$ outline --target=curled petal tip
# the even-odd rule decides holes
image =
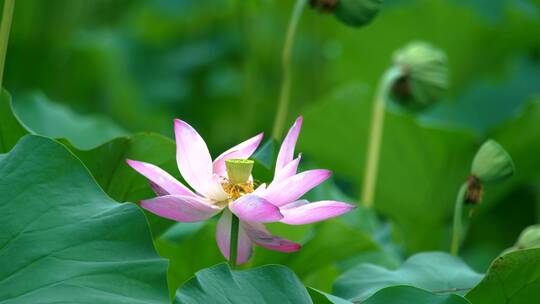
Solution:
[[[297,243],[291,242],[291,244],[286,248],[287,249],[283,251],[286,252],[295,252],[301,249],[302,249],[302,245],[301,245]]]
[[[295,252],[300,250],[302,246],[299,244],[297,243],[293,243],[285,247],[283,247],[279,250],[277,251],[280,251],[288,253]]]
[[[174,126],[177,127],[186,127],[186,126],[190,128],[192,128],[191,125],[184,121],[180,119],[176,118],[174,120]]]
[[[316,172],[320,174],[320,176],[325,178],[325,179],[329,178],[332,174],[332,171],[325,169],[315,169]]]
[[[182,127],[188,125],[187,123],[177,118],[175,118],[174,121],[174,128],[177,129]]]
[[[264,132],[262,132],[260,133],[255,136],[256,140],[256,147],[260,146],[259,145],[262,141],[264,137]]]

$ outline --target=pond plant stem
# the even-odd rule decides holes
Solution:
[[[238,242],[239,224],[239,219],[236,215],[232,214],[231,226],[230,235],[230,248],[229,261],[231,269],[236,269],[237,253]]]
[[[375,195],[379,162],[384,126],[385,110],[389,92],[394,82],[401,74],[400,68],[392,67],[386,71],[381,80],[374,99],[367,154],[364,173],[361,197],[361,201],[364,207],[369,208],[373,207]]]
[[[2,18],[0,26],[0,88],[2,87],[3,75],[7,50],[8,43],[14,8],[15,0],[5,0],[3,9]]]
[[[308,0],[297,0],[294,7],[288,27],[285,41],[282,54],[282,79],[277,111],[276,113],[272,135],[274,139],[278,140],[282,134],[285,122],[287,117],[290,99],[290,94],[292,78],[291,71],[292,69],[290,61],[295,38],[298,26],[300,20],[305,6]]]
[[[460,188],[457,195],[455,205],[453,219],[452,237],[451,241],[450,252],[452,255],[457,256],[459,252],[459,249],[461,238],[462,227],[463,207],[465,200],[465,194],[467,190],[467,183],[464,183]]]

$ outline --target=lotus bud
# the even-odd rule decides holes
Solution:
[[[448,66],[446,53],[424,42],[413,42],[394,52],[394,65],[398,67],[401,71],[402,76],[395,81],[392,87],[392,96],[395,101],[412,110],[422,110],[429,107],[441,98],[448,88]]]
[[[471,174],[467,180],[467,190],[465,196],[465,202],[469,204],[478,204],[482,201],[483,193],[483,183],[488,183],[502,180],[514,174],[514,165],[512,160],[508,153],[498,143],[493,140],[487,140],[480,148],[474,157],[471,170]]]
[[[503,147],[493,140],[487,140],[480,148],[476,154],[472,163],[471,174],[478,178],[483,182],[492,182],[502,180],[514,174],[514,164],[509,154],[505,151]]]
[[[249,181],[250,176],[253,168],[254,162],[253,160],[245,159],[227,159],[225,162],[227,172],[229,181],[233,184],[243,184]]]
[[[312,7],[323,12],[331,12],[341,21],[349,26],[358,27],[368,24],[373,19],[380,9],[380,8],[384,0],[311,0],[310,2]]]

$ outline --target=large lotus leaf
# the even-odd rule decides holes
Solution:
[[[16,100],[13,105],[14,111],[28,129],[37,134],[55,138],[65,138],[76,147],[80,149],[89,149],[105,142],[113,138],[126,135],[126,131],[123,130],[107,117],[96,115],[81,115],[62,105],[51,101],[43,93],[35,93]]]
[[[501,304],[505,303],[518,304],[524,304],[535,303],[540,297],[540,249],[528,249],[511,252],[495,259],[485,277],[476,287],[469,292],[466,296],[472,303],[479,304]]]
[[[284,304],[288,303],[292,304],[313,303],[306,289],[299,280],[294,273],[285,267],[276,265],[272,265],[241,271],[231,271],[227,264],[220,264],[216,266],[199,271],[192,279],[187,282],[177,291],[174,304],[194,304],[221,303],[270,304],[277,303]]]
[[[50,139],[32,135],[22,138],[14,148],[0,160],[0,221],[2,225],[0,232],[0,302],[11,303],[164,303],[168,301],[166,277],[167,262],[155,253],[146,221],[138,207],[132,204],[119,204],[112,200],[101,190],[82,163],[61,144]]]
[[[83,146],[87,145],[82,142],[85,137],[85,132],[96,132],[89,127],[98,122],[92,118],[85,117],[80,119],[86,122],[88,128],[81,126],[80,133],[63,133],[62,128],[67,128],[70,123],[77,123],[75,114],[66,108],[48,101],[37,95],[28,103],[20,103],[18,110],[38,129],[32,130],[21,122],[14,112],[9,94],[4,90],[0,98],[0,141],[0,152],[8,152],[19,138],[30,132],[43,131],[42,135],[64,137],[61,141],[85,164],[104,191],[115,200],[120,202],[129,201],[134,202],[154,196],[147,180],[126,164],[127,158],[149,162],[158,165],[180,180],[175,158],[175,145],[173,140],[158,134],[148,133],[142,133],[126,137],[114,138],[88,150],[79,149],[71,142],[73,140]],[[169,220],[158,217],[145,211],[150,222],[153,234],[159,235],[174,223]],[[96,138],[91,142],[94,144],[110,136],[103,135],[103,137]],[[109,128],[105,122],[102,127]],[[37,110],[43,108],[43,113]],[[57,117],[60,122],[57,126]]]
[[[418,253],[411,257],[397,270],[389,270],[383,267],[369,264],[361,264],[345,273],[335,282],[334,291],[336,295],[349,300],[364,300],[368,298],[376,292],[386,287],[396,285],[408,285],[428,290],[432,292],[447,291],[462,291],[472,287],[483,278],[481,274],[477,273],[467,266],[461,259],[442,252]]]
[[[21,124],[15,115],[13,114],[11,102],[11,97],[7,91],[3,89],[0,89],[0,153],[4,153],[9,151],[17,142],[20,138],[28,133],[24,127]]]
[[[470,302],[461,296],[453,294],[447,294],[443,293],[439,294],[432,293],[421,289],[409,286],[392,286],[380,290],[362,304],[403,304],[407,303],[430,304],[470,304]]]

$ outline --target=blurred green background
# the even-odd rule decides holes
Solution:
[[[486,138],[491,137],[499,141],[514,158],[518,173],[510,182],[487,187],[485,201],[474,212],[464,252],[469,263],[483,272],[491,259],[513,243],[524,227],[538,222],[540,195],[540,1],[534,0],[386,0],[379,15],[368,26],[358,29],[347,27],[332,17],[307,8],[301,21],[293,55],[293,83],[288,125],[301,113],[306,118],[298,149],[311,166],[325,167],[334,171],[337,188],[325,193],[343,192],[350,201],[357,201],[362,177],[373,93],[381,74],[391,63],[392,53],[410,41],[425,40],[446,51],[449,57],[451,86],[447,96],[436,106],[418,114],[408,113],[397,107],[391,109],[386,122],[375,206],[382,217],[391,220],[392,239],[403,247],[404,256],[422,250],[447,250],[454,198],[461,182],[466,178],[474,152]],[[25,123],[59,137],[70,131],[67,123],[59,127],[54,115],[63,115],[88,127],[99,137],[150,131],[172,136],[172,119],[177,116],[193,125],[206,140],[214,157],[232,145],[261,131],[270,135],[277,105],[281,75],[281,51],[293,1],[263,0],[101,0],[86,1],[57,0],[19,0],[16,5],[7,58],[4,86],[13,96],[15,110]],[[77,115],[68,112],[57,104],[66,106]]]

